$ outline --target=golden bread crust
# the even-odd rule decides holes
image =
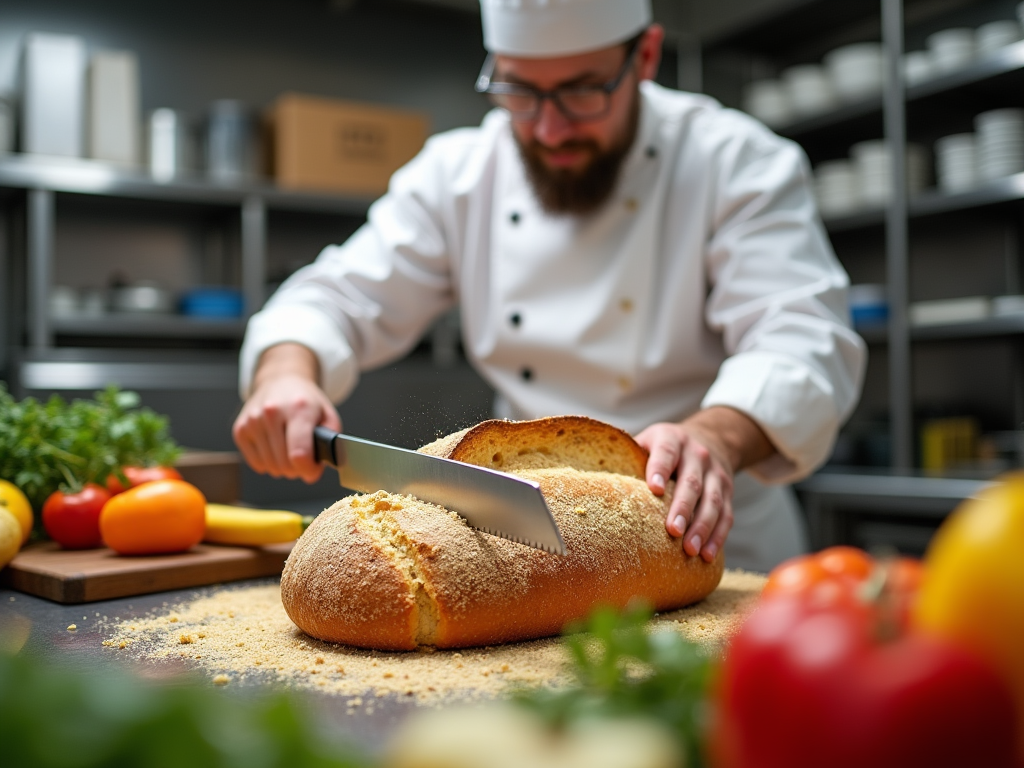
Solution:
[[[671,610],[700,600],[716,588],[725,566],[721,553],[712,564],[683,554],[680,540],[669,536],[664,527],[670,496],[655,497],[642,478],[646,453],[622,431],[583,417],[559,417],[531,422],[487,422],[429,445],[423,451],[480,464],[501,450],[502,469],[538,482],[566,543],[566,556],[553,555],[474,530],[452,512],[417,499],[380,492],[341,500],[313,523],[293,550],[282,577],[282,598],[290,617],[304,632],[321,639],[380,649],[410,649],[422,645],[449,648],[525,640],[559,633],[568,622],[585,617],[598,603],[622,607],[634,598],[644,599],[657,610]]]
[[[420,449],[425,453],[506,472],[515,472],[522,469],[569,466],[580,470],[610,472],[644,479],[648,454],[626,431],[585,416],[558,416],[526,421],[488,420],[468,429],[440,439]]]

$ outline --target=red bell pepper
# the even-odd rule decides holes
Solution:
[[[718,682],[716,721],[712,741],[713,763],[719,768],[903,768],[910,766],[1011,768],[1015,767],[1015,708],[1008,686],[983,660],[941,638],[902,629],[898,610],[885,610],[885,600],[871,605],[849,592],[816,593],[782,594],[764,601],[750,616],[730,644]]]

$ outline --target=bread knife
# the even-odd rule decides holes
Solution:
[[[341,486],[355,491],[370,493],[380,490],[407,495],[442,506],[460,515],[472,528],[554,554],[565,555],[565,546],[553,516],[544,499],[537,483],[494,470],[369,441],[336,432],[319,425],[314,431],[314,450],[317,460],[334,466],[338,471]]]

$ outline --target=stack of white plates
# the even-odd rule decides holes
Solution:
[[[926,42],[935,70],[939,73],[949,72],[963,67],[971,63],[975,54],[975,34],[973,29],[967,28],[951,28],[934,33],[927,38]]]
[[[1024,172],[1024,109],[999,109],[979,114],[974,118],[977,134],[978,174],[980,179],[984,181],[991,180],[1018,173]]]
[[[824,58],[824,63],[835,94],[842,100],[849,101],[860,99],[881,92],[884,79],[884,58],[881,43],[859,43],[841,47],[830,52]]]
[[[848,160],[836,160],[819,164],[815,170],[815,188],[820,211],[825,216],[840,216],[854,212],[860,205],[860,199],[857,174],[853,164]]]
[[[837,99],[831,83],[823,67],[816,64],[805,64],[788,68],[782,72],[782,79],[785,86],[786,97],[794,113],[799,117],[808,117],[828,111],[836,105]]]
[[[862,204],[869,206],[886,205],[891,199],[891,154],[887,145],[881,140],[859,142],[851,147],[851,152],[858,177],[859,195]],[[928,178],[927,153],[923,146],[909,143],[906,148],[907,182],[908,196],[919,194],[926,187]]]
[[[936,167],[939,187],[945,192],[954,193],[971,189],[977,185],[977,165],[976,136],[970,132],[943,137],[936,141],[935,148]]]
[[[1024,314],[1024,295],[1003,295],[992,298],[992,314],[996,316],[1004,316]]]
[[[779,127],[791,121],[793,117],[793,111],[789,103],[785,88],[781,82],[777,80],[766,79],[752,82],[746,87],[743,97],[743,109],[749,114],[771,127]]]
[[[935,67],[933,63],[931,54],[927,51],[914,51],[905,54],[903,62],[904,76],[907,84],[912,86],[929,79],[935,74]]]
[[[975,33],[975,43],[976,55],[980,57],[990,54],[1021,39],[1022,35],[1021,24],[1014,20],[998,20],[980,26]]]

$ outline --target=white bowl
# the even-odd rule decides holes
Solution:
[[[977,140],[973,133],[951,135],[938,139],[935,144],[936,169],[939,188],[948,193],[962,192],[975,187],[978,181]]]
[[[115,311],[133,313],[170,313],[173,309],[173,298],[170,292],[149,281],[141,281],[131,285],[114,288],[111,293],[111,306]]]
[[[852,162],[848,160],[835,160],[819,164],[815,170],[815,188],[820,210],[823,215],[842,215],[854,212],[860,205],[859,182],[856,170]]]
[[[975,52],[975,41],[974,30],[969,28],[951,28],[934,33],[925,40],[936,70],[940,72],[949,72],[966,66],[973,60]]]
[[[864,205],[875,206],[887,204],[891,199],[891,155],[886,144],[882,139],[857,143],[850,148],[859,179],[859,189],[861,201]],[[928,177],[927,150],[918,144],[906,144],[907,194],[911,196],[918,194],[926,188]]]
[[[980,57],[993,53],[1004,47],[1020,40],[1022,36],[1021,24],[1014,20],[1000,20],[987,23],[977,28],[975,35],[975,41],[976,55]]]
[[[823,67],[815,64],[805,64],[788,68],[782,72],[782,79],[785,86],[787,98],[795,114],[802,117],[808,117],[828,111],[836,105],[836,95]]]
[[[744,91],[743,100],[743,109],[749,114],[771,127],[778,127],[789,122],[793,119],[793,112],[786,93],[786,89],[779,80],[759,80],[749,83]]]
[[[833,88],[838,98],[849,101],[867,97],[881,92],[884,80],[884,57],[881,43],[858,43],[837,48],[824,56],[824,63]]]
[[[935,72],[935,66],[932,60],[932,55],[927,51],[915,51],[905,54],[903,63],[904,77],[908,85],[914,85],[927,80],[934,76]]]
[[[976,128],[980,131],[1014,129],[1018,130],[1024,126],[1024,109],[1012,108],[1005,108],[983,112],[975,116],[974,120]]]
[[[79,310],[79,297],[78,292],[74,287],[59,285],[52,287],[49,296],[49,313],[52,318],[59,319],[64,319],[76,316]]]

